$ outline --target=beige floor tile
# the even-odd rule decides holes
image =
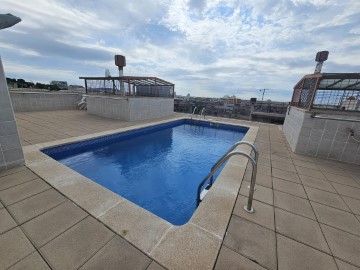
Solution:
[[[256,185],[256,190],[255,190],[253,198],[256,200],[272,205],[273,205],[273,193],[272,189],[260,185]],[[249,182],[246,182],[246,181],[242,183],[240,190],[240,194],[244,196],[248,197],[249,193],[249,189],[248,188]]]
[[[334,256],[355,265],[360,267],[360,258],[359,254],[360,246],[360,238],[354,235],[323,224],[322,223],[321,227],[324,233],[326,239]]]
[[[296,154],[292,152],[291,153],[291,157],[293,160],[297,160],[310,162],[314,162],[313,158],[309,156],[305,155]]]
[[[28,256],[24,258],[9,269],[10,270],[46,270],[50,269],[49,267],[43,259],[39,254],[38,252],[34,252]]]
[[[350,211],[350,210],[344,202],[339,195],[321,190],[313,188],[306,186],[304,186],[306,192],[310,200],[316,202],[323,204],[342,210],[346,211]]]
[[[317,163],[306,161],[294,159],[293,162],[296,166],[305,167],[303,168],[308,168],[312,169],[319,170],[318,166],[315,164]]]
[[[114,234],[104,226],[93,218],[89,217],[56,238],[40,249],[41,253],[45,256],[47,260],[54,269],[76,269],[88,260],[114,236]]]
[[[263,166],[257,166],[257,172],[265,175],[271,176],[271,167]]]
[[[359,200],[344,196],[341,196],[342,198],[350,209],[351,209],[352,212],[358,215],[360,215],[360,200]]]
[[[256,178],[256,183],[257,185],[261,185],[265,187],[272,188],[272,177],[270,176],[259,173],[257,173]],[[250,183],[251,177],[247,179],[245,180],[248,180]]]
[[[297,172],[294,165],[293,165],[286,163],[284,164],[283,162],[279,161],[272,161],[271,164],[272,167],[275,168],[291,172],[296,173],[297,173]]]
[[[258,164],[260,166],[264,166],[271,167],[271,163],[270,159],[263,158],[259,157]],[[259,153],[263,153],[262,151]]]
[[[271,161],[275,161],[283,163],[287,163],[293,165],[293,162],[291,158],[274,155],[271,155]]]
[[[300,179],[297,173],[294,173],[278,169],[274,168],[273,168],[272,172],[272,176],[278,178],[286,180],[297,183],[301,183]]]
[[[17,167],[1,171],[0,172],[0,177],[2,177],[12,174],[25,170],[27,170],[26,166],[19,166]]]
[[[323,164],[317,164],[317,167],[323,172],[332,174],[346,176],[350,176],[344,170],[339,167]]]
[[[0,269],[6,269],[19,261],[24,258],[31,253],[35,251],[34,247],[20,229],[21,228],[17,227],[5,233],[0,235]]]
[[[116,236],[99,251],[88,261],[80,268],[81,270],[92,269],[109,269],[107,270],[123,268],[124,269],[134,269],[145,270],[151,264],[151,259],[138,250],[123,239],[118,236]]]
[[[20,225],[21,224],[39,215],[60,204],[65,202],[67,199],[54,189],[51,189],[35,195],[29,198],[23,200],[8,207],[8,209],[17,221]]]
[[[360,188],[353,187],[340,184],[336,183],[332,183],[333,186],[339,194],[356,199],[360,200]]]
[[[349,176],[353,178],[356,182],[360,184],[360,171],[358,170],[356,170],[352,171],[348,170],[346,171]]]
[[[320,227],[316,221],[294,214],[277,208],[276,207],[275,212],[276,228],[277,232],[295,240],[303,243],[327,253],[331,254]]]
[[[21,184],[29,181],[38,178],[34,173],[27,169],[23,169],[23,170],[15,172],[11,174],[4,176],[0,177],[0,190],[2,190]]]
[[[8,211],[4,208],[2,209],[0,209],[0,234],[1,234],[17,226],[17,225],[15,221],[11,216]]]
[[[349,263],[343,261],[335,258],[335,260],[338,266],[339,270],[360,270],[360,268],[357,267],[349,264]]]
[[[296,167],[298,174],[300,174],[316,178],[321,179],[322,179],[326,180],[326,178],[322,172],[321,171],[317,169],[317,170],[304,167],[296,166]]]
[[[152,261],[148,268],[145,270],[166,270],[166,269],[154,261]]]
[[[277,178],[274,177],[273,180],[273,186],[274,190],[276,190],[291,194],[293,195],[307,199],[307,197],[302,185],[292,182],[284,180]]]
[[[316,220],[315,215],[310,204],[308,200],[295,196],[278,191],[274,190],[274,206],[291,212],[302,216],[310,218]]]
[[[279,150],[273,149],[271,151],[271,155],[276,155],[278,156],[290,158],[291,157],[288,151],[286,150],[281,150],[283,149]]]
[[[337,228],[360,236],[360,223],[353,214],[340,210],[330,207],[313,202],[311,202],[315,213],[319,221],[320,222]]]
[[[215,270],[234,269],[241,269],[262,270],[267,270],[254,262],[239,254],[230,249],[225,246],[222,246],[215,268]]]
[[[35,179],[19,185],[13,187],[2,191],[0,193],[0,198],[5,205],[10,205],[27,198],[44,191],[51,188],[51,187],[42,180],[40,179]]]
[[[233,214],[263,226],[268,228],[272,230],[274,230],[274,207],[270,205],[254,200],[252,206],[256,212],[252,213],[248,213],[244,210],[243,206],[247,205],[248,200],[246,196],[239,195],[234,209]]]
[[[281,235],[277,234],[278,260],[278,270],[302,270],[306,269],[311,270],[337,270],[337,267],[334,258],[322,252],[300,243]]]
[[[40,247],[47,243],[54,238],[64,232],[71,227],[81,220],[85,218],[88,214],[78,207],[72,203],[73,202],[68,201],[41,215],[33,219],[22,225],[23,230],[24,230],[30,239],[34,242],[37,247]]]
[[[331,183],[329,181],[316,178],[303,175],[299,175],[300,178],[303,185],[308,186],[326,191],[334,193],[336,193],[336,191],[333,187]]]
[[[341,184],[350,186],[360,188],[360,186],[353,178],[339,175],[329,173],[325,172],[324,173],[324,174],[329,181],[334,182]]]
[[[240,218],[236,216],[233,216],[230,221],[229,227],[224,241],[224,245],[229,248],[238,253],[249,258],[254,261],[258,262],[260,265],[269,269],[276,269],[277,265],[276,258],[276,253],[275,232],[266,228]]]

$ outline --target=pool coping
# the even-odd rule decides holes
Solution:
[[[92,181],[46,155],[40,151],[47,148],[96,138],[121,132],[128,131],[189,118],[183,116],[178,118],[153,122],[81,136],[23,147],[26,165],[31,170],[64,195],[150,257],[165,267],[171,269],[209,269],[213,268],[225,234],[236,200],[248,161],[247,159],[241,156],[233,156],[222,170],[214,184],[202,202],[196,210],[188,223],[180,226],[175,226],[135,204]],[[250,142],[254,142],[258,131],[258,127],[241,123],[237,124],[219,121],[208,120],[207,121],[229,125],[240,126],[249,128],[243,139]],[[250,153],[250,146],[240,145],[236,148]]]

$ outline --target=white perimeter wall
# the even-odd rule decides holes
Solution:
[[[136,121],[152,119],[160,117],[172,116],[174,107],[174,99],[168,98],[163,98],[155,97],[157,98],[147,97],[134,97],[128,98],[120,97],[98,96],[87,96],[87,109],[90,114],[96,115],[109,118],[120,119],[126,121]]]
[[[78,93],[51,92],[26,92],[10,91],[10,95],[13,106],[15,112],[39,111],[56,110],[62,110],[77,109],[77,104],[81,101],[82,94]]]
[[[360,144],[352,139],[350,135],[349,128],[353,129],[355,132],[355,139],[360,140],[360,122],[350,122],[334,120],[311,118],[311,112],[300,109],[299,108],[291,107],[290,111],[287,115],[283,127],[283,131],[292,149],[296,153],[303,154],[351,163],[360,164]],[[332,113],[330,117],[352,119],[359,119],[359,117],[350,114]],[[324,116],[326,113],[320,113],[318,114]]]
[[[14,114],[6,82],[4,71],[2,64],[1,57],[0,59],[0,170],[6,169],[24,164],[24,158],[22,149],[19,137]]]

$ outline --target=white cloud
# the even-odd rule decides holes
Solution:
[[[77,75],[102,75],[106,68],[111,70],[112,74],[118,74],[113,62],[113,54],[124,54],[128,59],[124,74],[157,76],[176,83],[176,93],[194,95],[221,96],[234,93],[240,96],[248,96],[262,88],[275,89],[268,93],[271,99],[289,99],[293,85],[306,73],[311,73],[315,67],[314,56],[318,50],[330,50],[330,56],[323,69],[329,72],[359,72],[360,64],[353,60],[360,57],[360,40],[358,39],[360,19],[360,2],[356,0],[270,0],[266,1],[258,0],[225,1],[221,0],[170,0],[149,1],[143,0],[126,1],[110,0],[102,2],[95,2],[84,0],[75,1],[33,0],[31,2],[3,0],[2,7],[21,17],[23,21],[14,27],[2,33],[0,49],[5,53],[9,62],[18,63],[23,60],[27,67],[17,64],[17,68],[11,68],[11,73],[18,76],[30,75],[29,69],[37,68],[45,81],[52,80],[57,73],[63,79],[78,83]],[[331,66],[338,70],[329,70]],[[20,60],[19,55],[26,57]]]
[[[44,83],[48,83],[55,78],[61,77],[65,80],[72,80],[76,76],[80,76],[73,71],[57,69],[52,69],[54,68],[49,69],[38,67],[27,65],[12,61],[4,60],[3,58],[3,64],[6,75],[10,73],[15,74],[21,74],[20,78],[30,81],[35,81]],[[44,79],[48,77],[50,79]]]

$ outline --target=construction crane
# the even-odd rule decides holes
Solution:
[[[264,95],[267,90],[271,90],[269,89],[261,89],[258,91],[262,92],[262,99],[261,99],[263,102]]]

